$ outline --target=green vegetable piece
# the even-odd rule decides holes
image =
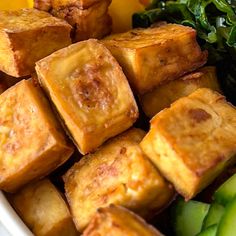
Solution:
[[[213,225],[209,227],[204,230],[200,233],[195,236],[216,236],[218,226],[217,225]]]
[[[236,193],[236,174],[235,174],[231,177],[219,187],[216,191],[213,196],[214,200],[220,204],[224,205],[224,206],[231,201],[235,197]],[[236,234],[236,231],[235,232]]]
[[[190,201],[186,202],[182,199],[179,199],[176,204],[173,208],[172,210],[173,224],[173,228],[176,236],[194,236],[200,232],[201,230],[203,221],[209,209],[209,204],[204,203],[195,201]]]
[[[232,236],[236,235],[236,196],[227,206],[225,212],[225,214],[223,215],[221,220],[219,224],[216,236]]]
[[[225,208],[221,205],[217,203],[212,203],[209,210],[207,215],[206,216],[204,220],[202,229],[204,230],[211,226],[219,223],[225,211]]]

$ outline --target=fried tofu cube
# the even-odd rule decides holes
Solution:
[[[0,11],[0,70],[14,77],[18,77],[30,75],[34,70],[35,62],[41,59],[55,51],[71,44],[70,34],[71,26],[64,21],[56,18],[45,12],[34,9],[22,9],[15,11]]]
[[[83,236],[108,236],[106,235],[113,236],[122,236],[126,235],[131,236],[139,235],[146,236],[162,236],[162,234],[153,227],[145,222],[142,218],[125,208],[120,206],[110,205],[109,207],[103,208],[99,208],[86,229],[83,234]]]
[[[166,24],[155,28],[141,29],[135,29],[124,33],[111,35],[104,39],[103,42],[112,53],[122,67],[131,85],[136,91],[139,94],[143,94],[166,81],[176,79],[188,72],[192,71],[205,64],[207,57],[207,52],[202,52],[196,40],[196,31],[190,27],[174,24]]]
[[[144,112],[148,117],[152,117],[165,108],[169,107],[173,102],[182,97],[187,96],[199,88],[209,88],[216,91],[220,91],[220,87],[217,79],[215,67],[208,66],[200,69],[196,71],[182,77],[176,80],[170,81],[155,88],[151,91],[141,96],[140,97],[140,102]]]
[[[10,196],[9,199],[15,209],[25,223],[31,230],[35,235],[40,236],[73,236],[77,235],[77,232],[68,208],[60,192],[56,188],[48,179],[45,179],[29,185],[28,185],[15,194]]]
[[[224,97],[218,93],[206,88],[200,88],[190,95],[186,97],[179,99],[168,108],[157,114],[151,121],[151,129],[142,141],[141,146],[146,154],[161,172],[175,187],[178,192],[185,197],[186,200],[191,199],[208,185],[229,165],[235,161],[234,155],[236,154],[236,109],[231,104],[227,103]]]
[[[68,143],[64,134],[58,122],[55,118],[48,103],[41,90],[37,87],[29,80],[23,80],[0,95],[0,189],[4,190],[8,192],[13,192],[29,182],[35,179],[41,178],[45,176],[62,164],[68,159],[73,152],[73,147]]]
[[[52,7],[55,8],[62,8],[68,6],[75,6],[81,9],[86,9],[95,4],[98,2],[101,2],[105,0],[51,0]]]
[[[96,39],[91,39],[70,46],[55,53],[37,63],[36,69],[40,82],[47,92],[62,118],[65,125],[70,133],[72,138],[82,154],[86,154],[93,151],[109,138],[117,135],[132,126],[138,116],[138,109],[127,80],[120,67],[109,51],[100,43]]]
[[[124,206],[145,217],[151,218],[155,213],[168,204],[173,197],[174,192],[172,186],[163,179],[163,178],[144,154],[139,146],[139,143],[145,134],[144,131],[137,129],[132,129],[109,141],[93,154],[85,156],[68,171],[64,177],[66,196],[68,200],[74,221],[78,230],[82,231],[87,225],[96,212],[97,208],[109,206],[111,204],[116,204]]]
[[[75,42],[85,40],[91,38],[95,38],[100,39],[107,35],[111,32],[112,28],[112,23],[111,18],[108,13],[108,7],[112,0],[104,0],[102,1],[98,1],[88,8],[84,9],[80,9],[77,5],[70,5],[59,8],[52,8],[51,13],[55,16],[65,20],[74,27],[73,39]]]
[[[49,12],[51,10],[52,6],[52,0],[34,0],[33,3],[34,8],[42,11],[46,11]],[[61,0],[60,2],[62,2]]]

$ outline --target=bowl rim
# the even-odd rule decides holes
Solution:
[[[26,226],[17,214],[10,204],[2,191],[0,191],[0,222],[11,235],[16,236],[34,236],[27,226]]]

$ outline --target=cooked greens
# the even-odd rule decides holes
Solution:
[[[136,13],[133,16],[133,27],[148,27],[152,24],[158,21],[165,21],[193,27],[197,30],[198,39],[201,46],[209,51],[209,57],[208,64],[217,66],[219,78],[221,83],[222,88],[228,99],[236,105],[236,13],[235,15],[236,7],[236,0],[185,0],[167,1],[153,0],[151,4],[146,9],[144,12]]]

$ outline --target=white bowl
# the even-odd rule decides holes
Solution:
[[[8,201],[5,197],[3,193],[3,192],[0,191],[0,222],[7,230],[12,236],[33,236],[33,234],[32,233],[22,221],[15,211],[11,206]],[[1,231],[0,231],[1,236],[2,236]]]

